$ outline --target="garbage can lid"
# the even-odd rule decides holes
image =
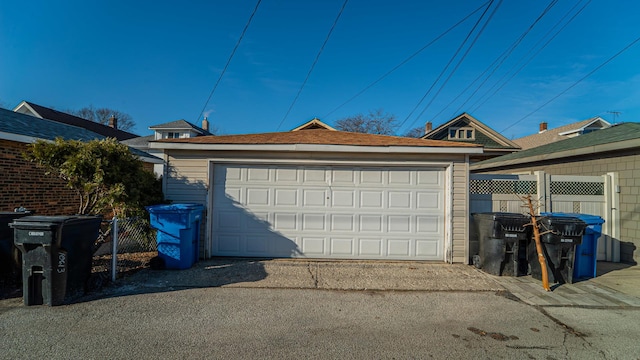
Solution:
[[[588,225],[599,225],[604,223],[606,221],[602,217],[595,215],[575,213],[551,212],[544,212],[540,214],[544,216],[561,217],[571,217],[579,219],[583,221]]]

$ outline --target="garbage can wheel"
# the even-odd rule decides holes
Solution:
[[[481,268],[481,265],[480,256],[476,254],[477,255],[473,255],[472,260],[474,266],[479,269]]]

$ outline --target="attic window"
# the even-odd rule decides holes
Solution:
[[[186,134],[187,133],[173,132],[167,132],[166,134],[166,138],[171,139],[183,138],[187,137]]]
[[[475,129],[470,127],[464,127],[462,128],[450,128],[449,130],[449,134],[448,139],[453,140],[475,140]]]

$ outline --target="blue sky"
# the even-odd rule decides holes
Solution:
[[[640,41],[581,82],[577,82],[640,37],[640,3],[633,1],[494,1],[469,40],[473,39],[495,8],[493,15],[471,49],[468,41],[439,80],[435,81],[485,10],[484,0],[416,1],[349,0],[291,112],[286,116],[345,0],[300,1],[288,0],[263,0],[209,103],[204,105],[256,5],[256,1],[37,1],[25,2],[0,0],[0,105],[10,109],[23,99],[64,111],[88,106],[109,107],[131,114],[137,125],[132,131],[143,136],[151,133],[148,126],[183,119],[200,125],[202,108],[220,134],[232,134],[285,131],[316,117],[330,124],[344,117],[381,109],[398,117],[400,135],[431,120],[436,127],[464,111],[511,139],[536,132],[541,121],[547,121],[550,128],[600,115],[608,121],[640,122]],[[549,5],[553,5],[497,69],[484,73],[493,75],[478,89],[484,77],[463,91],[521,36]],[[349,100],[478,8],[478,12],[354,99]],[[542,49],[554,25],[556,31],[585,4],[584,9]],[[490,98],[500,80],[512,78]],[[467,56],[457,65],[464,52]]]

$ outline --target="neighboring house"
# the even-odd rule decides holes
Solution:
[[[154,134],[147,136],[132,138],[121,142],[131,147],[151,154],[164,160],[163,151],[149,148],[149,142],[155,140],[177,138],[191,138],[199,136],[205,136],[212,135],[209,131],[209,121],[205,118],[202,123],[202,128],[184,120],[179,120],[167,123],[152,126],[148,128],[153,130]],[[164,175],[164,163],[154,165],[154,172],[159,176]]]
[[[476,119],[467,113],[464,113],[433,129],[430,121],[426,126],[426,133],[421,139],[439,140],[443,140],[482,145],[485,151],[481,154],[472,156],[471,161],[472,163],[503,155],[521,150],[519,146]]]
[[[117,119],[113,120],[109,126],[85,119],[63,112],[25,101],[23,101],[13,110],[16,112],[33,116],[42,119],[46,119],[69,125],[80,127],[106,137],[116,138],[119,141],[121,141],[137,137],[138,135],[117,129]]]
[[[27,145],[38,140],[53,140],[58,137],[70,140],[88,141],[105,137],[81,127],[73,126],[0,108],[0,173],[2,177],[0,181],[0,211],[10,211],[21,206],[34,211],[40,215],[75,214],[78,210],[78,198],[75,192],[67,188],[62,180],[46,175],[42,169],[38,168],[24,159],[22,154],[27,150]],[[131,150],[147,164],[161,163],[162,160],[140,151],[133,149]]]
[[[524,150],[563,140],[592,132],[598,130],[605,129],[611,126],[611,124],[605,120],[599,117],[594,117],[589,119],[552,129],[548,129],[548,124],[545,122],[540,123],[539,129],[539,133],[512,140],[512,141]]]
[[[431,260],[448,262],[467,263],[469,230],[468,199],[469,156],[482,154],[482,146],[465,143],[335,131],[316,119],[289,132],[199,137],[182,139],[164,139],[150,142],[150,147],[164,152],[168,164],[164,180],[164,191],[166,198],[175,202],[206,204],[206,229],[201,251],[203,258],[213,256],[405,260]]]
[[[487,173],[496,174],[525,174],[540,171],[553,175],[583,176],[588,175],[599,176],[612,173],[618,184],[609,196],[619,196],[619,209],[610,209],[620,224],[616,238],[620,243],[620,260],[624,262],[638,262],[640,256],[640,123],[622,123],[605,129],[511,154],[474,164],[470,170],[475,174]]]

